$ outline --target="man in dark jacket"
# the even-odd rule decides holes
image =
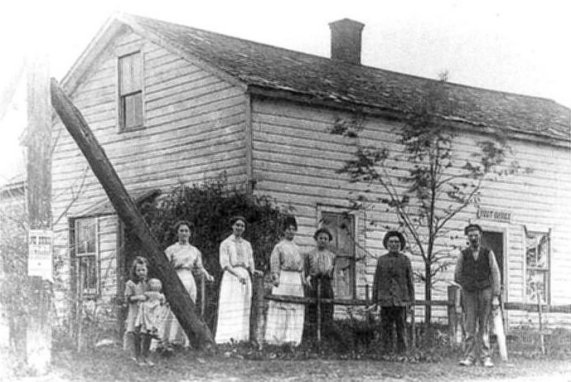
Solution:
[[[415,296],[412,269],[410,260],[401,252],[406,244],[404,236],[398,231],[388,231],[383,240],[383,245],[390,252],[378,258],[373,287],[373,303],[381,307],[381,323],[382,337],[385,349],[391,351],[393,347],[393,325],[396,326],[397,351],[402,352],[406,350],[405,332],[406,312],[414,303]]]
[[[464,358],[459,363],[464,366],[472,366],[478,359],[478,352],[485,367],[492,367],[489,338],[489,321],[492,304],[499,304],[498,297],[500,293],[500,271],[493,251],[480,245],[482,233],[482,228],[476,224],[470,224],[465,229],[465,233],[468,239],[469,247],[461,251],[457,261],[455,272],[455,280],[462,288],[462,294],[463,308],[465,312],[465,329],[466,333]]]

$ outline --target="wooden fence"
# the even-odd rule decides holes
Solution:
[[[373,302],[369,297],[369,284],[365,289],[365,299],[333,299],[321,298],[319,292],[317,298],[279,295],[265,295],[263,277],[253,277],[253,306],[251,321],[251,332],[254,339],[260,342],[264,336],[264,329],[266,301],[270,301],[308,305],[309,304],[317,304],[317,329],[315,333],[319,342],[322,334],[321,321],[322,304],[331,304],[339,306],[368,308],[373,306]],[[448,300],[415,300],[413,308],[420,306],[440,306],[447,307],[448,334],[450,343],[458,345],[462,343],[464,335],[463,322],[463,314],[461,304],[461,292],[459,287],[451,285],[447,289]],[[523,311],[543,314],[548,313],[571,313],[571,304],[563,305],[553,305],[530,303],[506,302],[501,305],[504,313],[504,331],[509,334],[509,329],[506,325],[506,317],[507,311]],[[203,316],[205,310],[205,280],[201,276],[199,289],[200,297],[200,312]],[[411,315],[411,342],[416,344],[415,315]],[[320,290],[320,281],[317,286]],[[543,328],[538,331],[543,332]]]
[[[259,333],[262,326],[264,299],[270,301],[301,304],[316,304],[317,310],[317,326],[316,331],[317,341],[321,340],[321,319],[322,304],[331,304],[341,306],[361,306],[366,309],[374,305],[369,296],[369,285],[366,285],[365,299],[329,299],[320,297],[321,284],[318,280],[318,292],[316,298],[279,295],[263,295],[263,293],[258,293],[258,300],[255,304],[258,311],[256,315],[258,319],[255,330],[256,338],[261,338]],[[461,322],[460,303],[459,293],[457,287],[448,287],[448,300],[433,300],[429,301],[423,300],[415,300],[413,309],[418,306],[444,306],[448,308],[447,310],[449,327],[449,336],[453,339],[455,343],[462,340],[458,335]],[[411,317],[411,338],[412,344],[416,342],[415,317],[414,313]],[[263,288],[263,284],[258,284],[256,289]],[[261,278],[257,283],[262,283]]]
[[[321,338],[321,328],[320,324],[321,304],[332,304],[340,306],[362,306],[366,308],[370,307],[374,304],[369,298],[369,288],[368,284],[366,287],[366,297],[364,300],[356,299],[327,299],[319,297],[319,292],[317,298],[270,295],[265,295],[259,292],[255,304],[257,311],[256,338],[261,338],[259,332],[262,326],[264,299],[271,301],[302,304],[317,304],[317,336],[318,342]],[[448,300],[434,300],[430,301],[422,300],[415,300],[413,309],[418,306],[443,306],[447,307],[448,328],[448,335],[451,344],[461,344],[463,340],[463,314],[461,304],[461,292],[459,286],[449,286],[447,291],[448,295]],[[528,303],[507,302],[502,304],[502,308],[504,313],[504,326],[506,325],[505,315],[508,310],[513,310],[544,313],[571,313],[571,304],[565,305],[543,305]],[[414,313],[411,317],[412,334],[411,335],[412,342],[415,343],[415,316]],[[255,286],[259,291],[263,291],[263,280],[259,278]],[[507,334],[509,328],[503,327]]]

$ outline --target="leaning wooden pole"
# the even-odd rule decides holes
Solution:
[[[99,144],[79,110],[74,105],[61,88],[55,79],[51,79],[51,92],[52,104],[66,128],[74,139],[90,165],[93,172],[98,179],[107,194],[117,213],[128,229],[135,234],[145,252],[146,257],[163,284],[164,292],[170,304],[171,309],[190,339],[196,338],[199,347],[210,347],[215,344],[210,330],[197,313],[195,305],[172,267],[165,256],[136,206],[128,194],[124,186],[102,148]]]

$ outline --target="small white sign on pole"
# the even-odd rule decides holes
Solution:
[[[49,230],[29,230],[29,245],[28,268],[28,276],[39,276],[43,279],[52,280],[53,276],[53,263],[52,259],[53,247],[53,231]]]

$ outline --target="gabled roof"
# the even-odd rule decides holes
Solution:
[[[122,15],[114,18],[99,35],[109,34],[112,29],[116,32],[120,25],[130,27],[133,31],[190,59],[210,66],[213,70],[239,82],[249,89],[257,88],[300,96],[307,100],[324,102],[352,109],[364,107],[399,113],[406,111],[406,107],[421,95],[427,84],[433,80],[360,65],[350,64],[318,56],[302,53],[158,20],[130,15]],[[458,106],[449,119],[484,128],[500,129],[560,141],[569,141],[571,128],[571,110],[549,99],[528,96],[448,83],[450,95]],[[81,58],[66,78],[74,77],[74,69],[81,67]],[[101,42],[96,38],[89,47],[101,46]],[[89,48],[82,57],[85,62],[89,55]]]

